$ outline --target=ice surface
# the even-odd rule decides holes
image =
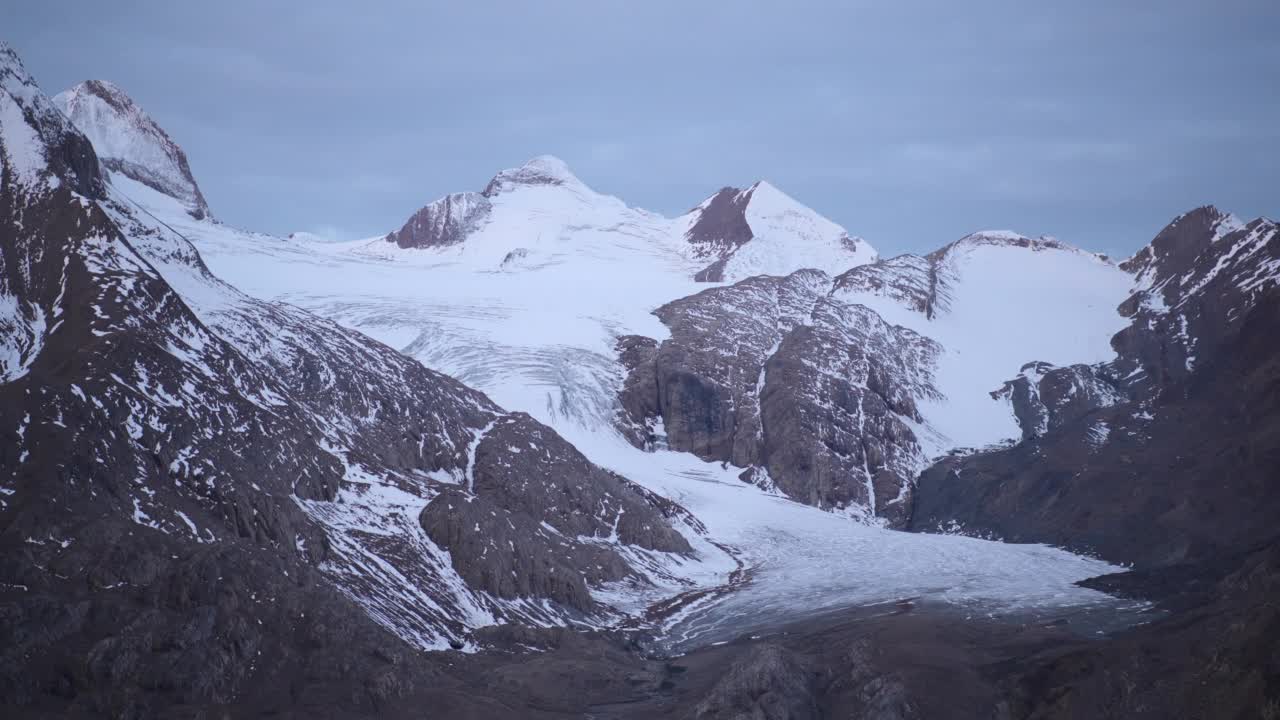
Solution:
[[[717,541],[733,547],[744,564],[753,570],[753,579],[736,592],[690,607],[666,623],[667,644],[676,649],[728,639],[748,631],[773,627],[825,611],[912,598],[928,598],[983,614],[1095,608],[1136,610],[1140,607],[1073,584],[1079,580],[1122,570],[1107,563],[1042,545],[1001,543],[958,535],[912,534],[863,524],[761,491],[736,479],[736,471],[680,452],[640,452],[619,438],[583,429],[569,438],[592,459],[682,504],[700,518]]]

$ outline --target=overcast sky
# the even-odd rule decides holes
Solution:
[[[234,225],[281,234],[302,229],[348,239],[392,230],[418,207],[447,192],[482,188],[493,173],[544,152],[562,157],[587,184],[641,207],[676,215],[719,188],[766,179],[889,253],[930,250],[971,230],[999,227],[1052,235],[1091,249],[1127,255],[1173,216],[1196,205],[1213,203],[1247,218],[1280,213],[1280,1],[882,2],[339,2],[76,2],[45,0],[5,7],[2,32],[50,95],[85,78],[110,79],[123,87],[184,147],[215,216]]]

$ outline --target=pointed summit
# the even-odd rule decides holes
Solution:
[[[100,197],[104,190],[96,156],[88,141],[75,129],[42,92],[14,50],[0,40],[0,164],[16,182],[32,190],[39,186],[55,187],[64,182],[81,195],[92,198]]]
[[[491,197],[521,186],[568,186],[585,188],[584,184],[575,176],[564,161],[551,155],[541,155],[531,159],[520,167],[501,171],[490,181],[483,193],[486,197]]]
[[[759,274],[783,275],[802,268],[814,268],[836,273],[877,260],[878,254],[866,241],[849,235],[845,229],[792,198],[769,182],[762,180],[743,190],[726,186],[688,213],[685,238],[697,256],[712,259],[712,263],[695,275],[695,280],[709,282],[731,282]]]
[[[1164,227],[1149,244],[1121,264],[1121,268],[1136,275],[1140,287],[1152,287],[1159,286],[1172,277],[1180,276],[1189,271],[1203,252],[1223,237],[1244,227],[1238,218],[1211,205],[1205,205],[1181,214]]]
[[[186,155],[164,130],[119,87],[107,81],[88,80],[54,97],[53,101],[71,121],[92,143],[101,163],[106,169],[147,186],[182,203],[189,214],[198,219],[211,216],[207,204],[191,172]]]

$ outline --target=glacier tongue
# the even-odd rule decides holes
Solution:
[[[940,602],[979,615],[1055,615],[1103,609],[1131,612],[1145,609],[1145,604],[1117,600],[1102,593],[1074,585],[1080,580],[1123,570],[1111,564],[1042,545],[1010,544],[962,536],[906,533],[863,524],[837,514],[820,511],[739,481],[736,468],[703,462],[689,454],[661,450],[645,453],[615,436],[583,429],[566,436],[595,461],[683,505],[705,523],[710,537],[733,548],[740,562],[748,569],[751,580],[722,595],[710,595],[662,619],[663,645],[673,652],[732,639],[749,632],[777,628],[804,617],[839,609],[911,599]]]

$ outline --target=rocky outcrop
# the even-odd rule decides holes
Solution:
[[[1000,389],[992,392],[992,397],[1009,402],[1021,428],[1023,440],[1047,433],[1100,408],[1111,406],[1128,399],[1116,386],[1116,381],[1106,375],[1107,367],[1078,364],[1061,368],[1042,362],[1032,362],[1023,366],[1018,377],[1005,383]]]
[[[834,280],[833,295],[867,294],[892,300],[911,310],[931,319],[938,313],[947,309],[949,301],[945,274],[940,272],[938,257],[931,256],[927,257],[907,254],[872,264],[855,267],[840,275]]]
[[[691,452],[705,459],[726,461],[742,467],[760,463],[760,401],[765,375],[765,363],[789,332],[805,321],[830,279],[820,271],[801,271],[785,278],[755,277],[730,287],[706,291],[659,308],[655,313],[671,330],[671,338],[660,345],[654,359],[657,400],[666,431],[667,443],[672,449]]]
[[[690,552],[690,547],[684,537],[671,528],[650,499],[628,481],[591,463],[575,448],[554,431],[521,412],[500,418],[484,436],[475,450],[472,490],[476,495],[492,499],[502,507],[538,518],[569,537],[602,539],[613,537],[625,544],[662,552]]]
[[[867,516],[884,518],[893,524],[901,523],[909,512],[912,483],[926,459],[914,429],[924,422],[916,403],[934,396],[930,372],[939,349],[936,343],[904,328],[889,325],[867,308],[822,298],[815,304],[810,324],[799,326],[785,337],[765,366],[761,394],[762,464],[777,487],[792,498],[823,508],[864,508]]]
[[[695,280],[702,282],[723,282],[723,270],[729,255],[752,239],[753,234],[745,216],[746,205],[750,198],[750,192],[726,186],[705,201],[697,210],[696,220],[686,232],[685,237],[699,256],[714,258],[713,264],[695,274]]]
[[[471,585],[504,598],[546,598],[592,614],[601,610],[590,594],[591,587],[628,578],[643,582],[617,551],[618,543],[660,552],[691,553],[688,541],[670,526],[668,516],[675,517],[672,507],[654,500],[618,476],[593,465],[559,435],[520,413],[498,418],[476,446],[468,489],[451,489],[434,498],[424,509],[419,520],[430,538],[449,552],[453,566]]]
[[[922,422],[916,402],[936,396],[929,379],[938,346],[908,329],[887,324],[865,306],[847,304],[828,296],[832,280],[820,271],[804,270],[782,278],[762,276],[703,292],[659,308],[655,313],[671,330],[671,337],[661,343],[629,335],[619,341],[620,357],[629,371],[622,390],[620,429],[640,448],[663,442],[667,447],[744,468],[743,478],[816,506],[901,522],[909,505],[910,485],[925,459],[911,424]]]
[[[1212,206],[1202,206],[1177,217],[1158,233],[1156,237],[1133,256],[1122,263],[1122,267],[1135,275],[1140,290],[1144,292],[1154,291],[1163,296],[1167,294],[1172,300],[1184,284],[1183,279],[1202,264],[1202,256],[1219,240],[1244,226],[1237,218]]]
[[[506,599],[531,598],[548,599],[590,614],[600,610],[590,593],[590,587],[625,578],[634,572],[611,547],[580,541],[538,521],[529,513],[511,511],[483,495],[473,496],[460,489],[447,489],[424,508],[420,517],[421,525],[433,542],[450,551],[452,565],[470,586]]]
[[[413,215],[400,230],[388,234],[386,240],[402,248],[419,248],[444,247],[460,243],[483,223],[490,209],[488,198],[478,193],[455,193],[429,204]]]
[[[634,445],[643,449],[651,449],[656,438],[653,421],[661,417],[658,395],[655,358],[660,344],[651,338],[635,335],[626,335],[618,338],[615,347],[620,362],[626,371],[623,387],[619,393],[619,408],[616,424],[621,433]]]
[[[662,420],[666,442],[672,449],[691,452],[705,459],[725,461],[743,467],[759,463],[759,393],[765,363],[787,332],[806,319],[817,297],[825,288],[827,277],[819,271],[804,271],[784,278],[758,277],[727,287],[708,290],[663,306],[654,312],[671,329],[672,337],[659,345],[648,339],[625,338],[620,345],[630,372],[624,387],[623,406],[627,427],[652,427],[653,421]]]

